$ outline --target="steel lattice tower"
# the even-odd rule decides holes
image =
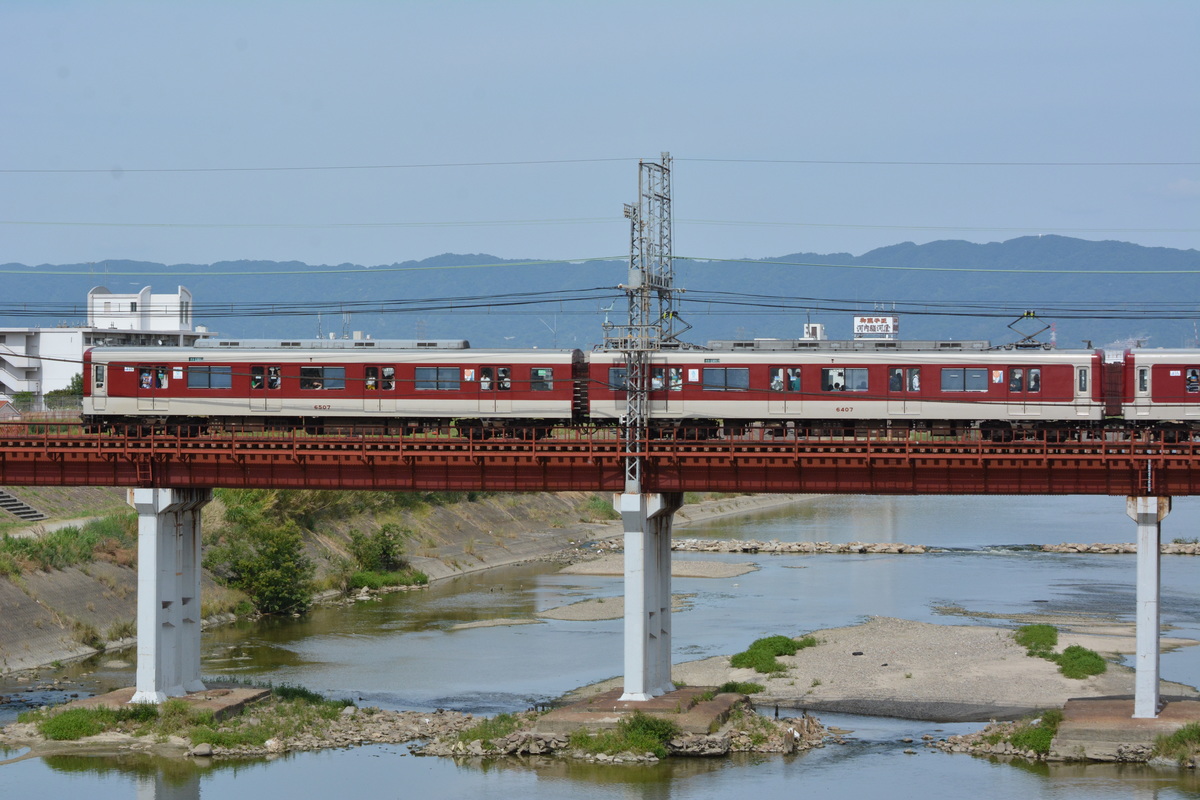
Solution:
[[[638,203],[625,205],[625,216],[631,220],[630,256],[627,283],[622,287],[628,295],[628,324],[615,345],[626,354],[627,407],[624,425],[627,446],[625,492],[641,493],[641,461],[648,428],[652,354],[666,346],[677,346],[675,339],[677,317],[674,306],[671,200],[671,159],[669,153],[663,151],[660,163],[639,162]]]

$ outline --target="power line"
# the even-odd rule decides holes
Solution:
[[[619,162],[636,162],[638,158],[620,157],[602,157],[596,158],[462,162],[449,162],[394,164],[251,167],[135,168],[114,167],[104,168],[0,168],[0,174],[83,174],[174,173],[212,173],[348,171],[393,170],[445,168],[518,166]]]
[[[894,166],[953,166],[976,167],[1148,167],[1171,166],[1199,166],[1200,162],[1178,161],[1151,162],[1145,161],[945,161],[885,160],[827,160],[805,159],[746,159],[724,158],[675,158],[679,161],[709,163],[793,164],[798,165]]]
[[[43,277],[56,276],[94,276],[101,273],[107,276],[140,277],[198,277],[311,275],[322,274],[363,276],[379,273],[475,269],[499,269],[513,267],[526,267],[560,265],[568,266],[625,259],[624,255],[573,259],[514,261],[458,265],[395,266],[356,266],[350,269],[334,268],[319,268],[299,270],[247,270],[225,271],[218,270],[194,271],[158,270],[131,272],[96,268],[87,270],[63,270],[36,268],[18,269],[0,269],[0,274],[26,275]]]
[[[837,264],[810,262],[794,262],[769,259],[728,259],[693,256],[676,256],[676,261],[685,260],[696,262],[703,262],[816,267],[822,268],[947,273],[1047,274],[1094,275],[1189,275],[1200,274],[1200,267],[1193,269],[1173,270],[1128,268],[1130,269],[1099,269],[998,268],[976,267],[932,267],[889,265],[872,265],[851,263]]]

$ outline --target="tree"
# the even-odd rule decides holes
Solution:
[[[245,592],[260,613],[272,615],[302,613],[311,605],[315,566],[305,553],[301,531],[294,522],[271,520],[264,511],[271,496],[265,493],[251,491],[239,493],[222,493],[222,500],[228,504],[226,514],[227,529],[222,532],[217,542],[208,548],[204,561],[204,566],[226,583]]]

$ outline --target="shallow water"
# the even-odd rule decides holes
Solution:
[[[1064,556],[1029,552],[1012,545],[1058,541],[1130,541],[1134,531],[1121,498],[853,498],[816,498],[788,509],[690,527],[680,535],[839,541],[905,541],[960,549],[924,555],[836,556],[682,555],[676,557],[755,563],[757,571],[729,579],[675,579],[673,590],[694,594],[690,608],[673,616],[675,661],[735,652],[759,636],[847,625],[876,614],[955,624],[972,620],[944,614],[943,607],[1010,614],[1086,611],[1130,620],[1134,609],[1134,556]],[[664,797],[793,796],[799,790],[821,797],[860,797],[887,794],[941,797],[1180,797],[1200,794],[1195,775],[1140,767],[1025,765],[946,755],[919,746],[924,732],[942,736],[979,727],[821,715],[826,722],[855,730],[851,743],[795,756],[675,761],[648,767],[608,767],[551,761],[465,762],[413,757],[402,747],[370,747],[211,767],[152,759],[36,758],[0,768],[3,796],[172,797],[317,797],[343,793],[351,779],[356,795],[472,797],[499,792],[525,797]],[[456,622],[504,617],[529,618],[537,611],[587,598],[620,595],[621,578],[559,574],[552,564],[501,569],[350,607],[319,609],[305,619],[225,627],[204,635],[204,674],[288,681],[389,708],[453,708],[488,714],[522,709],[621,672],[622,621],[558,622],[449,631]],[[1163,617],[1182,635],[1200,638],[1195,558],[1163,557]],[[1162,656],[1164,678],[1200,685],[1200,646]],[[1177,501],[1163,538],[1194,536],[1196,504]],[[100,689],[133,682],[132,667],[114,666],[88,677]],[[915,736],[919,744],[900,744],[902,736]]]

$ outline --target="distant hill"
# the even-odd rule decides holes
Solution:
[[[1098,346],[1136,338],[1166,348],[1191,345],[1196,337],[1196,319],[1163,320],[1143,315],[1133,319],[1114,319],[1106,312],[1130,304],[1180,303],[1200,294],[1200,275],[1162,275],[1163,270],[1200,270],[1200,251],[1145,247],[1118,241],[1090,241],[1058,236],[1033,236],[986,244],[952,241],[895,244],[860,255],[799,253],[768,259],[730,262],[676,260],[677,285],[683,288],[681,315],[695,327],[685,338],[700,343],[719,338],[792,337],[805,321],[824,322],[830,338],[849,338],[852,315],[900,304],[902,338],[989,339],[998,344],[1016,337],[1005,325],[1026,308],[1055,325],[1059,347],[1079,347],[1086,339]],[[85,293],[98,284],[122,293],[148,284],[163,292],[186,285],[196,297],[195,320],[228,337],[312,338],[319,332],[316,316],[292,313],[294,304],[368,302],[376,307],[392,301],[602,289],[586,302],[487,308],[428,311],[356,311],[346,326],[340,313],[327,307],[319,322],[322,334],[361,330],[375,338],[469,338],[474,346],[588,348],[601,340],[603,319],[619,323],[625,316],[625,296],[614,287],[626,280],[626,264],[618,261],[541,265],[478,254],[448,255],[381,266],[339,265],[335,274],[261,275],[314,269],[298,262],[240,261],[201,265],[169,265],[113,260],[94,265],[37,266],[35,275],[10,276],[0,311],[0,325],[78,324],[86,320]],[[758,296],[754,313],[727,304],[729,293]],[[1008,303],[1012,312],[990,318],[969,306]],[[1065,308],[1090,310],[1093,319],[1066,319]],[[239,303],[277,304],[247,316]],[[778,298],[807,298],[788,302],[795,310],[780,312]],[[149,278],[121,274],[139,272],[161,273]],[[38,304],[22,313],[14,303]],[[90,270],[90,274],[70,276],[55,273]],[[6,270],[31,268],[7,263]],[[1107,270],[1136,274],[1095,274]],[[615,301],[610,313],[600,309]]]

